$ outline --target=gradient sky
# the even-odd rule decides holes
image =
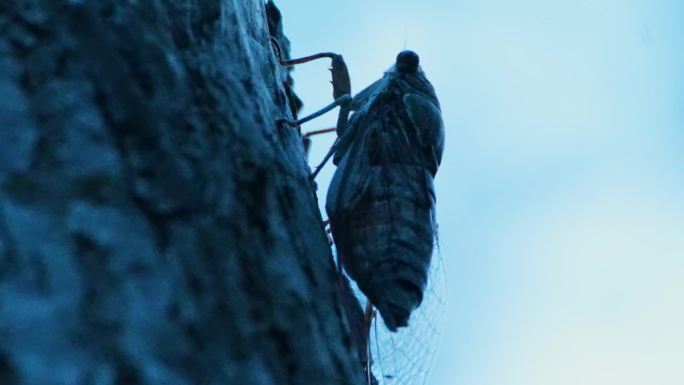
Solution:
[[[466,1],[278,0],[295,57],[326,50],[344,54],[356,92],[380,77],[403,47],[415,50],[441,101],[447,141],[444,159],[436,179],[441,251],[447,269],[448,309],[440,348],[429,385],[684,385],[684,69],[684,1],[608,0],[536,1],[472,0]],[[305,103],[304,114],[331,102],[327,62],[300,65],[295,72],[296,90]],[[310,160],[318,163],[334,138],[316,138]],[[334,112],[308,124],[303,131],[333,126]],[[319,178],[321,205],[334,167],[328,166]]]

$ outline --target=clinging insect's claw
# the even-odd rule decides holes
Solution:
[[[293,122],[287,119],[279,118],[281,119],[276,119],[276,123],[278,126],[287,125],[285,124],[289,125]]]

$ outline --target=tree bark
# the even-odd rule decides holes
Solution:
[[[292,118],[292,99],[283,80],[287,78],[271,51],[264,3],[259,0],[157,1],[14,0],[0,4],[0,384],[364,384],[364,379],[336,284],[337,278],[298,131],[276,121]]]

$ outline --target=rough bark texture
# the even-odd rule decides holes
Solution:
[[[2,1],[0,13],[0,384],[363,384],[363,375],[335,287],[336,275],[312,189],[298,131],[277,125],[276,120],[291,118],[293,109],[282,81],[287,78],[270,51],[265,6],[260,0],[156,1],[15,1]]]

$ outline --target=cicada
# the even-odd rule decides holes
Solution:
[[[281,61],[282,65],[292,65],[324,57],[332,59],[333,86],[335,102],[312,116],[291,123],[298,125],[339,105],[340,109],[336,130],[338,137],[329,154],[312,174],[312,179],[331,155],[337,167],[327,194],[326,208],[339,264],[368,300],[366,315],[366,354],[361,354],[371,383],[372,354],[370,350],[372,307],[377,308],[387,328],[393,332],[408,325],[411,314],[422,303],[427,283],[436,236],[434,177],[441,162],[444,145],[444,132],[440,106],[433,87],[420,67],[418,54],[405,50],[397,56],[395,64],[378,80],[352,98],[348,73],[341,55],[324,53],[300,59]],[[378,374],[392,378],[380,368]],[[381,344],[376,330],[376,348]]]
[[[330,221],[332,233],[342,266],[369,300],[378,310],[387,328],[392,331],[407,325],[411,313],[421,304],[426,286],[436,233],[434,177],[441,162],[444,145],[444,133],[440,106],[433,87],[420,67],[418,55],[411,51],[403,51],[397,56],[396,63],[377,81],[362,91],[352,99],[350,108],[353,113],[346,124],[338,124],[338,139],[333,160],[337,167],[327,194],[326,208]]]

